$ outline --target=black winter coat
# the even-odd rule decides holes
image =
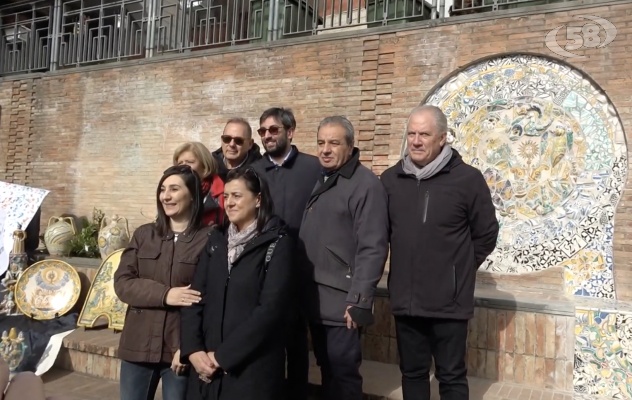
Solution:
[[[464,163],[457,151],[453,149],[453,156],[447,165],[433,177],[420,181],[404,172],[401,161],[383,173],[381,179],[388,195],[391,258],[388,282],[392,312],[396,316],[412,316],[459,319],[468,319],[473,316],[475,283],[477,270],[496,246],[499,228],[489,189],[481,172],[477,169]]]
[[[227,176],[229,171],[224,162],[224,158],[222,149],[221,147],[212,153],[218,163],[219,169],[218,174],[225,183]],[[244,168],[249,166],[258,160],[262,158],[259,146],[254,142],[252,146],[246,156],[246,161],[240,166]]]
[[[275,216],[257,237],[248,243],[233,265],[229,275],[226,233],[219,230],[212,232],[207,245],[196,268],[191,288],[202,292],[202,300],[199,304],[184,308],[181,312],[181,356],[183,361],[188,361],[188,356],[198,351],[215,352],[216,360],[227,374],[220,374],[209,384],[202,383],[194,369],[191,370],[187,399],[199,399],[201,392],[203,400],[276,400],[284,398],[285,355],[284,343],[289,305],[293,303],[294,240],[285,233],[284,223]],[[265,260],[271,244],[277,241],[275,246],[265,274],[264,270]],[[200,390],[196,393],[191,393],[196,388]]]
[[[305,207],[316,184],[321,175],[321,166],[317,157],[300,152],[296,146],[292,146],[292,152],[282,166],[272,163],[267,154],[251,165],[267,180],[274,206],[275,212],[288,225],[288,233],[295,238],[298,237]]]

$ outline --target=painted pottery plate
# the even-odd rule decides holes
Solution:
[[[45,260],[36,263],[26,269],[17,282],[15,288],[15,297],[16,305],[22,313],[36,320],[48,320],[61,316],[70,311],[77,302],[81,291],[81,283],[79,275],[71,265],[59,260]]]
[[[114,275],[119,266],[121,260],[121,256],[125,249],[120,249],[115,251],[105,258],[100,267],[92,283],[82,310],[78,319],[77,326],[80,327],[92,328],[100,317],[105,317],[108,321],[108,327],[115,330],[122,330],[124,325],[125,318],[128,306],[119,299],[114,290]]]

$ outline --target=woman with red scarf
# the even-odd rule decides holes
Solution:
[[[217,162],[205,145],[199,142],[188,142],[179,146],[174,152],[173,161],[174,165],[188,165],[200,176],[202,183],[202,193],[204,197],[204,204],[203,221],[205,225],[210,226],[216,224],[221,226],[224,222],[225,218],[224,205],[224,183],[218,174],[219,168]]]

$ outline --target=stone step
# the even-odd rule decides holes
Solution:
[[[90,391],[94,386],[102,389],[106,386],[115,388],[118,397],[118,381],[120,374],[120,363],[117,357],[119,335],[108,329],[85,330],[81,328],[66,337],[55,364],[55,369],[45,375],[44,379],[54,388],[65,390],[73,386],[63,384],[64,380],[77,380],[80,390]],[[522,385],[498,382],[481,378],[469,377],[471,400],[571,400],[574,396],[568,392],[540,389]],[[375,400],[402,400],[400,371],[396,365],[364,360],[360,371],[364,379],[363,387],[366,399]],[[310,354],[311,363],[309,380],[315,392],[321,383],[320,374],[314,356]],[[439,400],[437,380],[432,377],[433,400]],[[89,400],[91,396],[78,394],[78,397]]]
[[[103,378],[99,378],[85,374],[59,369],[53,369],[43,376],[45,392],[47,396],[61,395],[78,400],[120,400],[118,381]],[[498,383],[476,378],[470,378],[470,400],[573,400],[573,395],[549,391],[544,391],[519,385]],[[385,396],[370,393],[370,389],[365,389],[365,400],[381,399],[402,399],[401,395]],[[434,378],[431,385],[432,391],[431,400],[439,400],[438,386]],[[156,394],[155,400],[162,400],[160,385]],[[310,400],[321,400],[315,392],[310,395]],[[605,400],[595,397],[581,397],[582,400]],[[364,372],[368,372],[365,368]]]

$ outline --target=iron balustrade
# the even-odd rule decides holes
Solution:
[[[25,0],[11,0],[11,4],[0,5],[0,75],[47,71],[110,62],[154,57],[168,53],[181,53],[216,47],[281,40],[288,37],[317,35],[344,30],[356,30],[379,26],[393,25],[447,16],[499,10],[524,6],[555,3],[567,0]],[[450,9],[446,11],[446,1],[451,1]]]
[[[145,0],[121,0],[111,1],[69,0],[60,2],[59,15],[59,24],[57,28],[58,48],[58,56],[56,68],[73,67],[95,63],[145,57],[145,51],[147,44],[149,21],[150,17]]]
[[[569,0],[453,0],[452,8],[450,11],[450,16],[478,13],[483,12],[503,10],[528,6],[544,5],[563,2]]]
[[[36,72],[49,69],[52,49],[52,37],[51,33],[53,9],[49,1],[35,1],[31,2],[0,7],[0,74]]]

